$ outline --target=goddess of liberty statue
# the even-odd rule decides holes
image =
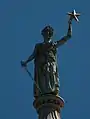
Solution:
[[[54,32],[54,29],[49,25],[44,28],[41,32],[42,37],[43,35],[44,41],[41,43],[36,44],[33,52],[29,57],[27,60],[23,61],[22,62],[22,66],[25,67],[27,66],[27,62],[28,63],[33,60],[34,60],[34,82],[35,80],[34,87],[34,97],[36,98],[40,96],[48,94],[55,95],[59,95],[59,87],[60,89],[59,80],[58,70],[57,61],[57,48],[65,43],[71,38],[72,32],[72,27],[71,20],[69,20],[68,25],[69,23],[68,31],[66,35],[67,36],[62,37],[60,40],[56,41],[52,41],[52,37]]]

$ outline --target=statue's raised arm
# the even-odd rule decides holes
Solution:
[[[62,45],[68,41],[66,40],[69,40],[71,38],[72,34],[72,24],[70,19],[68,23],[69,24],[68,31],[66,35],[67,36],[65,36],[61,39],[55,42],[56,47],[58,47]]]
[[[72,23],[71,23],[74,18],[78,23],[79,21],[78,16],[80,16],[80,13],[76,13],[76,11],[74,10],[70,13],[69,11],[68,14],[70,16],[69,21],[68,20],[69,26],[68,31],[66,36],[64,36],[61,40],[57,41],[56,41],[55,45],[56,43],[56,47],[60,47],[59,46],[64,44],[67,40],[71,38],[72,34]]]

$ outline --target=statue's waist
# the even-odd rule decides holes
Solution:
[[[39,63],[43,62],[41,63],[50,62],[56,62],[56,58],[54,57],[40,57],[35,59],[36,62],[41,62]]]

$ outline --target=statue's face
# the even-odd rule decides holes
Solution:
[[[45,31],[45,33],[43,35],[44,39],[48,40],[47,41],[51,39],[52,35],[51,35],[49,30]]]
[[[44,39],[45,43],[46,42],[50,41],[53,35],[53,33],[48,29],[44,31],[42,35],[43,35]]]
[[[52,36],[53,36],[53,31],[52,27],[48,26],[47,26],[42,30],[42,34],[44,38],[44,40],[45,42],[50,41]]]

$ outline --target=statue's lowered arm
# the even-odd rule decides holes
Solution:
[[[28,60],[22,61],[21,60],[21,65],[24,66],[26,66],[28,62],[32,61],[35,57],[36,47],[35,48],[33,52],[27,59]]]
[[[32,53],[28,58],[26,61],[26,63],[27,63],[33,60],[34,58],[34,54]]]
[[[65,36],[61,39],[57,41],[56,41],[55,45],[56,43],[56,47],[58,47],[62,45],[68,41],[66,40],[69,40],[71,38],[72,34],[72,24],[70,20],[68,23],[69,24],[68,31],[66,35],[67,36]]]

